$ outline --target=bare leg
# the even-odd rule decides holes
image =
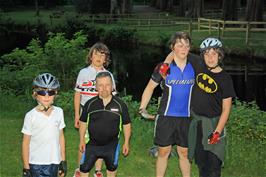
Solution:
[[[166,174],[165,173],[167,167],[169,154],[170,154],[172,146],[168,146],[164,147],[159,147],[158,155],[156,165],[156,177],[162,177]]]
[[[181,172],[183,177],[190,177],[190,169],[191,165],[188,159],[188,148],[184,148],[184,147],[177,146],[177,150],[179,157],[179,163]]]
[[[95,164],[95,170],[97,171],[101,171],[102,167],[103,159],[97,159],[96,163]]]
[[[116,171],[108,171],[107,169],[107,177],[115,177],[116,175]]]
[[[80,177],[89,177],[89,173],[84,173],[80,172]]]
[[[79,149],[78,151],[78,166],[80,166],[80,162],[82,157],[82,151],[81,153]]]

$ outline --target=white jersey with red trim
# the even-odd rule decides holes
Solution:
[[[107,69],[103,68],[102,70],[98,71],[93,67],[91,65],[87,67],[82,69],[81,69],[78,75],[76,83],[75,90],[76,91],[81,93],[81,99],[80,104],[83,105],[90,99],[93,97],[98,95],[98,93],[96,90],[95,80],[97,73]],[[114,85],[113,84],[114,91],[115,89],[115,82],[113,77],[111,73]]]

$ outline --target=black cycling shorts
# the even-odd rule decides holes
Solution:
[[[83,173],[88,173],[93,167],[95,163],[98,158],[102,158],[105,162],[106,167],[108,171],[114,171],[117,169],[118,165],[118,160],[120,148],[118,141],[116,141],[109,144],[102,146],[86,145],[86,149],[84,154],[83,152],[83,155],[80,166],[80,171]]]
[[[161,147],[165,147],[171,145],[177,145],[183,147],[188,147],[188,136],[189,126],[191,119],[187,117],[178,117],[158,116],[155,123],[155,131],[154,144],[159,146]]]

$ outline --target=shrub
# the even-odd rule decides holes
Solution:
[[[106,41],[106,43],[111,45],[128,46],[130,44],[134,44],[136,41],[136,35],[135,37],[136,30],[125,29],[121,27],[114,27],[109,30],[106,31],[104,37],[104,41]]]
[[[51,34],[49,35],[49,39],[45,45],[42,48],[38,39],[33,39],[30,43],[26,49],[21,49],[15,48],[10,54],[6,54],[1,57],[3,66],[0,70],[0,90],[3,91],[11,90],[17,94],[22,94],[29,89],[31,89],[32,80],[39,74],[45,72],[49,72],[56,76],[59,80],[62,87],[60,88],[67,90],[73,87],[75,79],[77,75],[78,70],[84,65],[87,52],[84,48],[86,41],[86,36],[79,32],[74,35],[73,39],[69,40],[65,38],[63,33]]]

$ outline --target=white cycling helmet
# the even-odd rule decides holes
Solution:
[[[221,48],[222,46],[222,44],[220,40],[216,38],[207,38],[201,43],[200,47],[200,51],[203,52],[207,50],[207,49],[214,48]]]
[[[39,87],[48,89],[57,90],[61,87],[60,86],[59,82],[56,77],[49,73],[45,73],[38,75],[33,81],[33,87]]]

